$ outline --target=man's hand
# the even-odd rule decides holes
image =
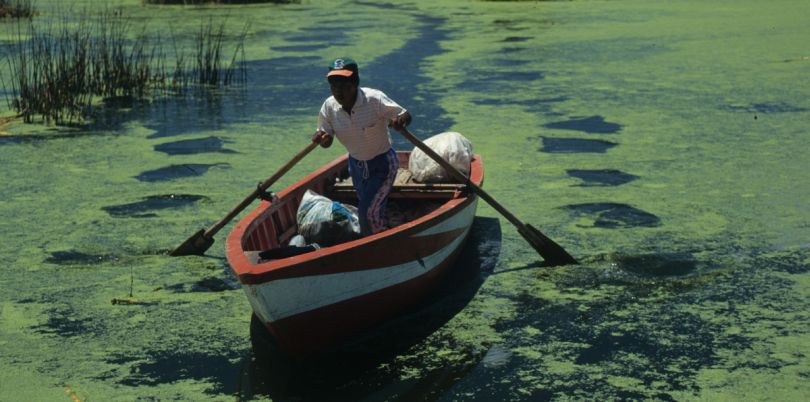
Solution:
[[[312,141],[319,144],[321,147],[326,148],[330,147],[333,141],[333,136],[332,136],[325,132],[318,129],[313,136]]]
[[[411,120],[411,116],[409,112],[406,111],[400,115],[391,120],[389,124],[389,127],[393,128],[398,131],[402,131],[406,126],[410,124]]]

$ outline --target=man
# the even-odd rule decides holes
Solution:
[[[400,130],[411,122],[411,114],[379,90],[359,86],[359,75],[357,63],[350,58],[340,58],[333,61],[326,76],[329,83],[332,96],[326,99],[321,108],[318,121],[318,126],[312,140],[325,148],[330,147],[335,136],[345,146],[349,153],[349,170],[359,201],[358,212],[362,235],[367,236],[387,229],[385,210],[387,199],[394,182],[398,166],[398,160],[392,144],[388,127]]]

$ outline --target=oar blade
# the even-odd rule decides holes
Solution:
[[[173,256],[203,255],[211,246],[214,242],[214,238],[205,236],[205,230],[201,229],[185,241],[168,255]]]
[[[541,232],[529,224],[524,225],[525,230],[519,227],[519,231],[527,241],[543,258],[550,266],[566,265],[573,264],[578,264],[578,261],[572,256],[561,246],[546,236]]]

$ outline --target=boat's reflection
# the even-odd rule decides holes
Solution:
[[[336,348],[304,362],[293,361],[279,354],[263,356],[249,356],[245,358],[238,382],[237,398],[244,401],[267,396],[273,400],[353,400],[421,400],[451,386],[453,382],[475,366],[482,356],[474,356],[472,361],[458,362],[452,366],[430,371],[417,380],[402,382],[396,370],[380,369],[396,364],[396,357],[405,354],[462,310],[475,295],[486,277],[495,268],[501,248],[501,227],[498,219],[476,217],[467,242],[457,262],[435,293],[419,307],[400,315]]]

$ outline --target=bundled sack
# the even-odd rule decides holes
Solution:
[[[326,247],[350,241],[360,237],[360,225],[356,210],[353,206],[345,205],[318,194],[308,189],[302,199],[297,212],[297,221],[300,234],[308,244],[316,244]]]
[[[470,172],[470,166],[473,155],[472,145],[470,141],[458,132],[445,132],[431,137],[423,142],[447,161],[454,167],[464,174],[468,176]],[[417,148],[411,153],[409,160],[409,169],[415,181],[425,183],[434,182],[439,182],[456,181],[454,177],[421,150]]]

